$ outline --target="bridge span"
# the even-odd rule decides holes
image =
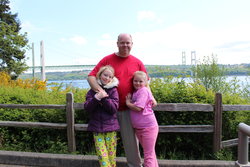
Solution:
[[[47,71],[67,71],[82,70],[91,70],[96,66],[94,65],[54,65],[52,66],[46,66],[44,67],[47,73]],[[43,66],[30,66],[26,72],[32,72],[33,70],[37,71],[41,71],[42,67]]]
[[[33,78],[35,75],[35,73],[41,73],[41,80],[45,81],[46,79],[46,73],[49,72],[58,72],[75,71],[90,71],[96,66],[94,65],[57,65],[53,66],[32,66],[28,67],[28,71],[27,69],[24,73],[32,73]]]

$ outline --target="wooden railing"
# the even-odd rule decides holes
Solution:
[[[215,98],[215,105],[207,104],[185,103],[161,103],[154,107],[154,111],[175,112],[187,112],[191,111],[200,112],[214,112],[214,120],[213,124],[209,125],[159,125],[159,132],[162,133],[171,132],[178,133],[213,133],[213,151],[216,152],[223,148],[228,147],[234,146],[238,144],[238,139],[234,139],[225,141],[221,141],[222,131],[222,111],[235,111],[250,110],[250,105],[222,105],[222,96],[220,93],[216,93]],[[22,104],[0,104],[0,108],[25,109],[66,109],[66,123],[59,123],[37,122],[28,122],[6,121],[0,121],[0,127],[14,127],[37,128],[44,128],[63,129],[67,129],[68,149],[69,152],[73,152],[76,151],[75,132],[78,131],[87,131],[87,124],[75,124],[74,111],[76,109],[84,109],[83,103],[74,103],[73,93],[67,93],[66,98],[66,105],[44,105]]]

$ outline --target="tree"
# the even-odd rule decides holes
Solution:
[[[0,71],[4,71],[8,73],[11,77],[13,79],[15,79],[28,68],[25,61],[26,56],[25,55],[27,49],[29,49],[27,37],[27,33],[21,34],[20,32],[21,28],[20,26],[20,22],[17,18],[17,14],[13,14],[10,12],[9,1],[10,0],[0,0],[0,54]]]
[[[225,69],[217,64],[217,60],[216,60],[215,56],[212,55],[210,59],[210,57],[204,57],[203,62],[191,68],[194,74],[194,77],[195,81],[198,81],[205,86],[206,90],[212,90],[216,92],[223,91],[223,90],[225,83],[226,78],[225,75]]]

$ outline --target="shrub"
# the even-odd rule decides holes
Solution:
[[[3,86],[14,87],[27,88],[31,88],[37,90],[46,90],[47,88],[46,81],[42,81],[35,79],[24,79],[26,80],[19,79],[15,80],[11,80],[11,78],[7,73],[2,71],[1,73],[0,71],[0,81],[1,79],[0,85]]]
[[[67,153],[67,138],[65,130],[59,130],[32,128],[19,128],[10,127],[6,128],[0,128],[0,148],[3,150],[10,150],[38,152]],[[86,89],[80,89],[68,86],[64,90],[61,86],[48,89],[39,89],[32,81],[28,81],[25,87],[22,81],[14,83],[4,73],[0,75],[1,82],[0,91],[0,104],[66,104],[66,93],[73,92],[75,102],[80,103],[85,102]],[[160,133],[157,141],[156,148],[157,156],[166,159],[221,159],[224,157],[228,159],[230,156],[235,157],[235,150],[227,154],[222,151],[215,155],[212,152],[212,134],[186,133]],[[167,77],[162,79],[158,78],[153,78],[150,83],[151,89],[158,103],[197,103],[214,104],[214,98],[215,92],[212,90],[207,90],[199,81],[186,83],[182,78]],[[66,123],[65,110],[57,110],[53,109],[47,110],[7,109],[0,109],[0,120],[20,121]],[[171,125],[180,124],[184,125],[197,124],[212,124],[213,120],[213,113],[183,112],[176,113],[168,112],[155,112],[159,125]],[[232,112],[223,112],[223,139],[228,139],[237,138],[237,126],[240,121],[250,123],[249,112]],[[77,132],[76,137],[77,150],[76,154],[92,154],[95,152],[93,143],[92,134],[89,132]],[[249,104],[248,100],[241,97],[241,94],[230,90],[223,94],[223,104]],[[87,113],[81,110],[76,110],[75,119],[75,123],[88,123]],[[120,141],[118,144],[117,156],[124,156],[124,150]]]
[[[66,104],[66,93],[70,92],[74,92],[74,97],[76,102],[83,102],[87,90],[81,90],[76,88],[68,87],[64,90],[59,89],[55,90],[48,90],[46,87],[46,83],[35,79],[31,80],[11,80],[9,76],[5,73],[1,72],[0,75],[1,82],[0,83],[0,103],[3,104]],[[8,127],[4,128],[0,128],[0,148],[3,150],[30,151],[40,152],[67,153],[67,140],[66,131],[64,130],[38,129],[40,128],[21,128]],[[51,109],[5,109],[0,109],[0,120],[7,121],[45,122],[64,123],[66,122],[66,115],[65,110]],[[80,122],[86,122],[86,116],[84,117],[83,111],[77,111],[77,120],[83,120]]]
[[[212,134],[179,133],[160,133],[157,141],[156,148],[157,155],[165,159],[171,159],[172,157],[177,158],[179,154],[179,159],[214,159],[215,155],[213,155],[212,148],[213,136]],[[162,79],[158,78],[154,79],[150,82],[150,86],[155,97],[158,103],[193,103],[214,104],[215,96],[215,92],[212,90],[207,90],[199,81],[187,83],[180,78],[167,77]],[[155,112],[159,125],[178,125],[205,124],[209,125],[213,124],[213,113],[184,112]],[[223,112],[223,138],[221,139],[225,140],[237,138],[237,126],[240,121],[247,122],[247,117],[249,119],[246,112],[236,112],[233,111],[229,112]],[[223,95],[223,104],[249,104],[248,100],[241,97],[240,94],[236,94],[230,91]],[[233,150],[230,154],[236,155],[236,150]]]

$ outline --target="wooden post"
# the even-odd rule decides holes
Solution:
[[[76,150],[75,138],[74,123],[75,125],[74,116],[74,110],[73,105],[74,101],[73,97],[73,93],[67,93],[66,96],[66,112],[67,126],[67,130],[68,146],[68,151],[71,152],[75,152]]]
[[[215,98],[214,115],[214,128],[213,145],[213,151],[214,153],[220,150],[221,148],[221,144],[222,128],[222,97],[221,93],[216,93]]]

